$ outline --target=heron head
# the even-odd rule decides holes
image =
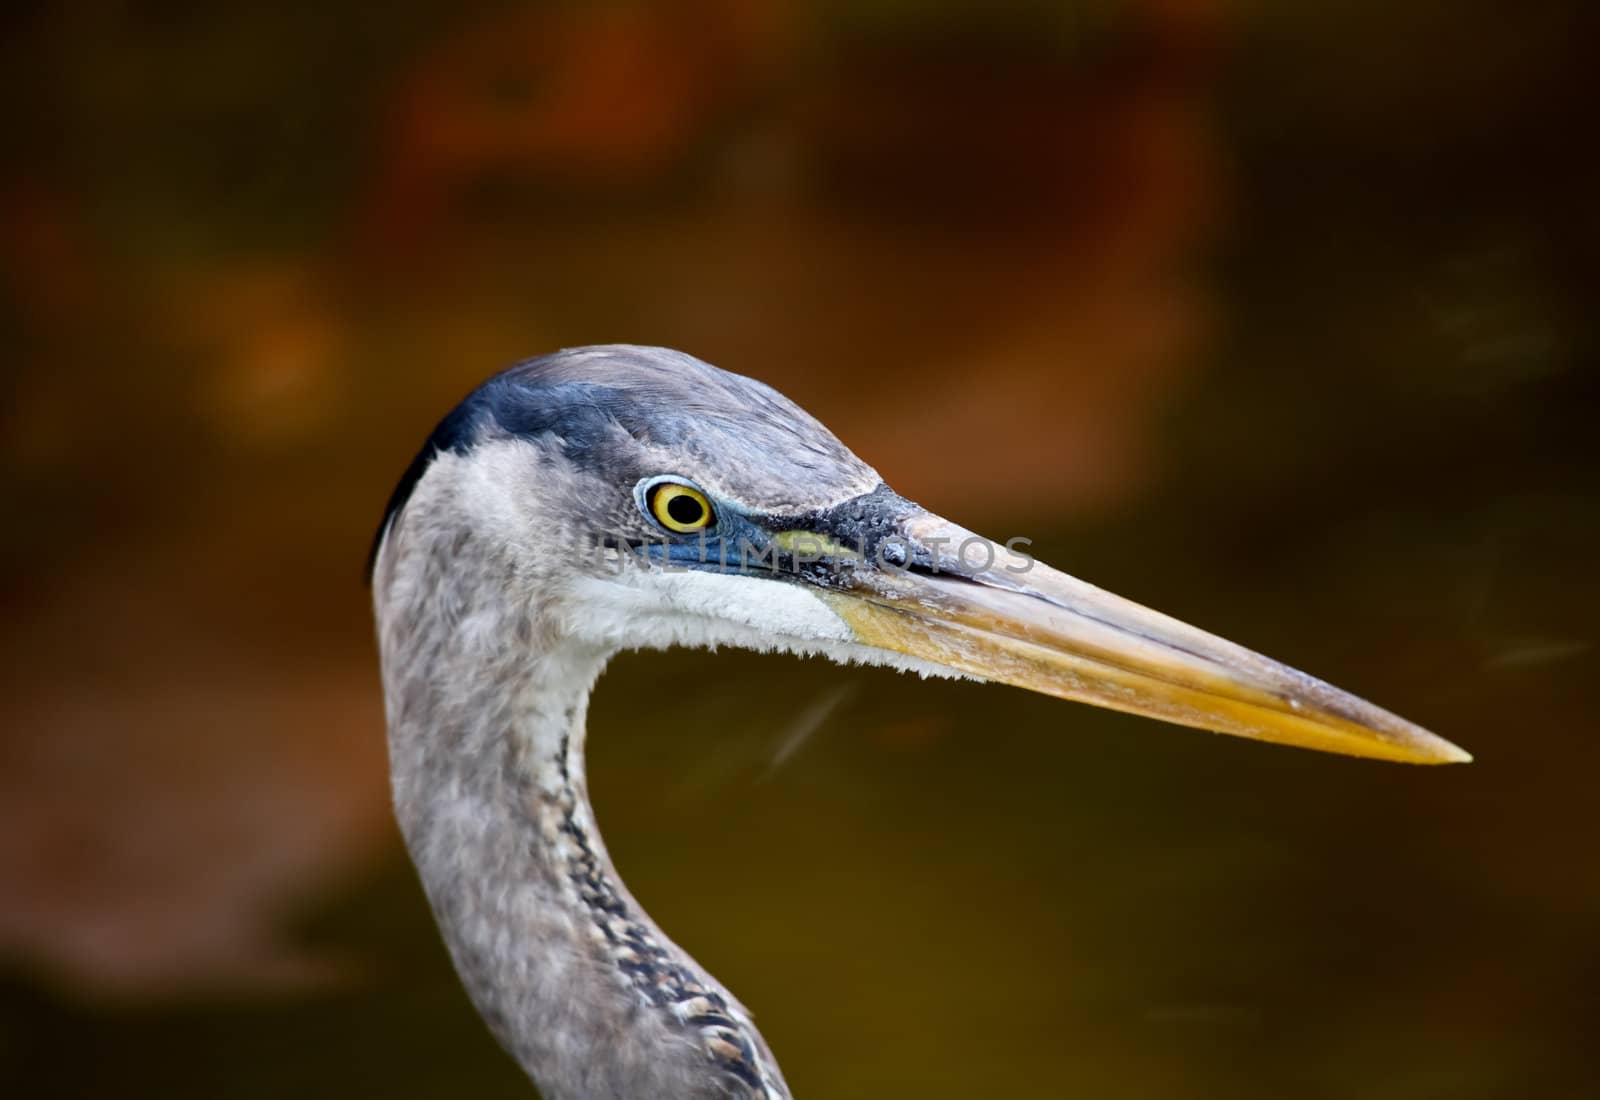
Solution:
[[[1460,762],[1468,755],[1425,730],[1325,683],[1034,561],[1019,539],[1000,545],[902,499],[816,420],[768,386],[665,349],[617,345],[574,349],[522,363],[485,383],[444,419],[397,489],[373,552],[381,572],[398,555],[427,553],[435,569],[451,569],[452,547],[472,547],[473,569],[489,567],[503,598],[526,600],[547,629],[573,642],[601,649],[718,644],[785,650],[999,682],[1189,726],[1313,749],[1413,763]]]

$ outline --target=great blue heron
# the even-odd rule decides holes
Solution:
[[[725,1098],[776,1100],[790,1095],[770,1050],[739,1001],[656,926],[620,881],[592,819],[584,768],[585,715],[592,685],[609,656],[625,648],[726,644],[1001,682],[1191,726],[1316,749],[1414,763],[1465,762],[1467,754],[1415,725],[1296,671],[1008,551],[902,499],[816,420],[768,386],[670,350],[619,345],[572,349],[523,363],[487,381],[441,421],[394,491],[371,561],[397,818],[456,968],[488,1026],[550,1100]]]

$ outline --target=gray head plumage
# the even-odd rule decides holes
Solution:
[[[667,470],[690,477],[717,494],[763,511],[804,513],[874,490],[882,479],[816,419],[768,385],[668,348],[630,345],[601,345],[568,349],[518,363],[480,385],[440,421],[394,490],[372,549],[373,554],[431,462],[441,453],[467,454],[486,441],[511,438],[534,444],[561,467],[562,488],[593,510],[604,501],[608,519],[628,528],[627,493],[638,479]]]

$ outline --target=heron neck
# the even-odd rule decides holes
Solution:
[[[547,1100],[582,1100],[597,1096],[747,1097],[756,1100],[788,1097],[770,1054],[741,1005],[656,927],[620,881],[594,822],[585,779],[584,736],[588,696],[608,654],[549,636],[533,610],[513,608],[501,596],[443,599],[429,585],[385,584],[394,574],[380,568],[378,613],[387,705],[393,792],[397,819],[464,986],[494,1034],[536,1082]]]

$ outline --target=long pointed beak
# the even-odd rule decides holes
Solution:
[[[869,568],[857,570],[853,589],[822,594],[864,644],[921,658],[979,678],[1196,728],[1328,752],[1416,764],[1466,763],[1471,755],[1426,730],[1328,684],[1234,644],[1006,550],[925,512],[906,521],[907,536],[921,546],[945,540],[938,561],[950,570]],[[966,560],[987,568],[967,569]]]

